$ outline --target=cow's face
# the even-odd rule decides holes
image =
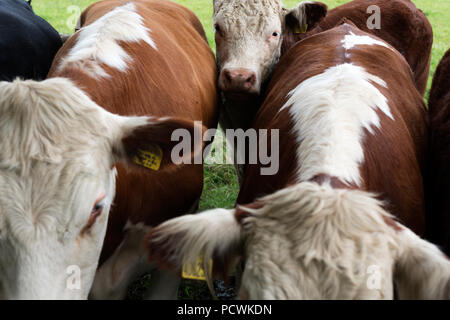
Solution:
[[[219,86],[222,91],[229,95],[259,95],[262,85],[269,77],[280,57],[281,46],[284,32],[286,28],[285,21],[287,16],[290,24],[295,30],[302,28],[307,24],[307,8],[319,6],[323,8],[323,4],[307,2],[301,3],[295,8],[290,11],[283,9],[281,1],[277,0],[214,0],[215,39],[216,41],[217,61],[220,69]]]
[[[32,81],[0,82],[0,137],[0,192],[0,298],[15,299],[67,299],[86,298],[92,284],[104,238],[109,210],[115,194],[115,170],[113,166],[116,161],[123,161],[132,166],[140,150],[150,150],[162,157],[161,166],[172,165],[166,155],[172,147],[164,141],[171,141],[169,131],[179,127],[190,129],[189,124],[166,119],[159,120],[143,117],[121,117],[107,112],[93,102],[69,81],[56,78],[39,83]]]

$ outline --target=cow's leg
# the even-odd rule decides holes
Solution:
[[[133,225],[129,224],[126,227],[126,234],[121,244],[114,253],[97,271],[95,278],[89,297],[91,299],[125,299],[129,285],[143,275],[152,271],[154,267],[148,263],[147,253],[143,245],[143,239],[150,229],[142,224]]]
[[[148,288],[144,294],[143,298],[147,300],[176,300],[178,296],[178,289],[180,284],[181,278],[172,272],[158,269],[152,270],[150,284]]]

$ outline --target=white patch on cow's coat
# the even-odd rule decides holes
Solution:
[[[361,185],[359,166],[364,160],[362,142],[364,135],[364,129],[373,134],[373,127],[380,128],[380,120],[376,111],[380,110],[388,117],[393,119],[386,97],[377,89],[374,83],[383,87],[387,87],[383,80],[366,72],[364,68],[350,64],[343,64],[327,69],[324,73],[305,80],[289,93],[289,99],[281,110],[288,108],[294,122],[294,128],[299,146],[297,153],[297,159],[299,166],[297,177],[298,181],[307,181],[319,174],[327,174],[338,178],[350,184]]]
[[[377,45],[382,46],[387,48],[393,50],[388,44],[384,42],[367,35],[362,36],[356,35],[352,32],[349,33],[351,34],[346,35],[344,38],[341,42],[342,43],[344,48],[348,50],[358,45],[370,45],[368,46]]]
[[[70,64],[79,64],[81,69],[94,77],[108,77],[107,73],[101,66],[102,64],[119,70],[123,72],[127,70],[129,63],[133,61],[131,57],[120,45],[120,41],[129,42],[138,42],[143,41],[156,50],[157,48],[155,43],[150,36],[150,30],[144,25],[142,16],[137,13],[135,5],[131,2],[116,8],[103,16],[93,23],[82,28],[79,32],[76,44],[71,49],[60,65],[59,70],[63,69]]]

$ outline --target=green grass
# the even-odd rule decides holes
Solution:
[[[237,195],[238,187],[233,165],[205,165],[205,185],[200,204],[200,210],[205,210],[213,208],[229,208],[233,207]],[[417,7],[423,10],[432,24],[434,33],[434,42],[432,54],[431,70],[428,89],[431,85],[431,80],[438,63],[445,52],[450,46],[450,0],[413,0]],[[32,4],[36,13],[48,21],[61,33],[72,33],[76,22],[76,11],[70,11],[70,6],[77,6],[80,12],[96,0],[33,0]],[[212,14],[212,0],[175,0],[177,2],[186,6],[195,12],[203,24],[211,47],[215,50]],[[185,281],[180,289],[180,299],[206,299],[210,298],[205,284],[193,281]],[[141,280],[132,290],[129,297],[136,298],[140,296],[145,280]],[[349,0],[320,0],[332,8],[347,2]],[[301,0],[284,0],[284,4],[289,8],[294,6]]]

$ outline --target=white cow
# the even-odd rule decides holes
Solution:
[[[151,256],[166,265],[179,269],[183,263],[192,264],[202,255],[205,262],[214,260],[214,275],[226,276],[241,258],[246,261],[239,295],[241,299],[394,299],[394,282],[399,299],[450,299],[450,260],[435,246],[419,237],[410,230],[399,224],[382,208],[383,204],[369,193],[356,190],[334,189],[328,185],[321,186],[316,183],[304,182],[260,199],[249,207],[241,207],[231,210],[217,209],[194,215],[188,215],[171,220],[153,229],[147,239]]]
[[[112,114],[101,108],[69,80],[60,77],[41,82],[29,81],[0,82],[0,290],[0,299],[79,299],[87,297],[94,277],[105,234],[109,210],[115,193],[115,175],[114,162],[121,161],[132,164],[132,160],[141,144],[153,143],[155,137],[160,137],[171,128],[177,127],[169,119],[160,120],[144,117],[125,117]],[[162,145],[165,152],[170,152],[170,147]],[[172,164],[162,162],[163,166]]]
[[[282,42],[287,20],[293,25],[297,24],[299,31],[306,30],[307,25],[310,29],[327,14],[327,7],[324,3],[307,1],[299,3],[295,8],[288,10],[284,9],[281,0],[214,0],[214,14],[215,38],[217,49],[217,60],[220,70],[219,87],[227,94],[233,95],[238,94],[259,94],[263,83],[268,80],[280,57]]]

